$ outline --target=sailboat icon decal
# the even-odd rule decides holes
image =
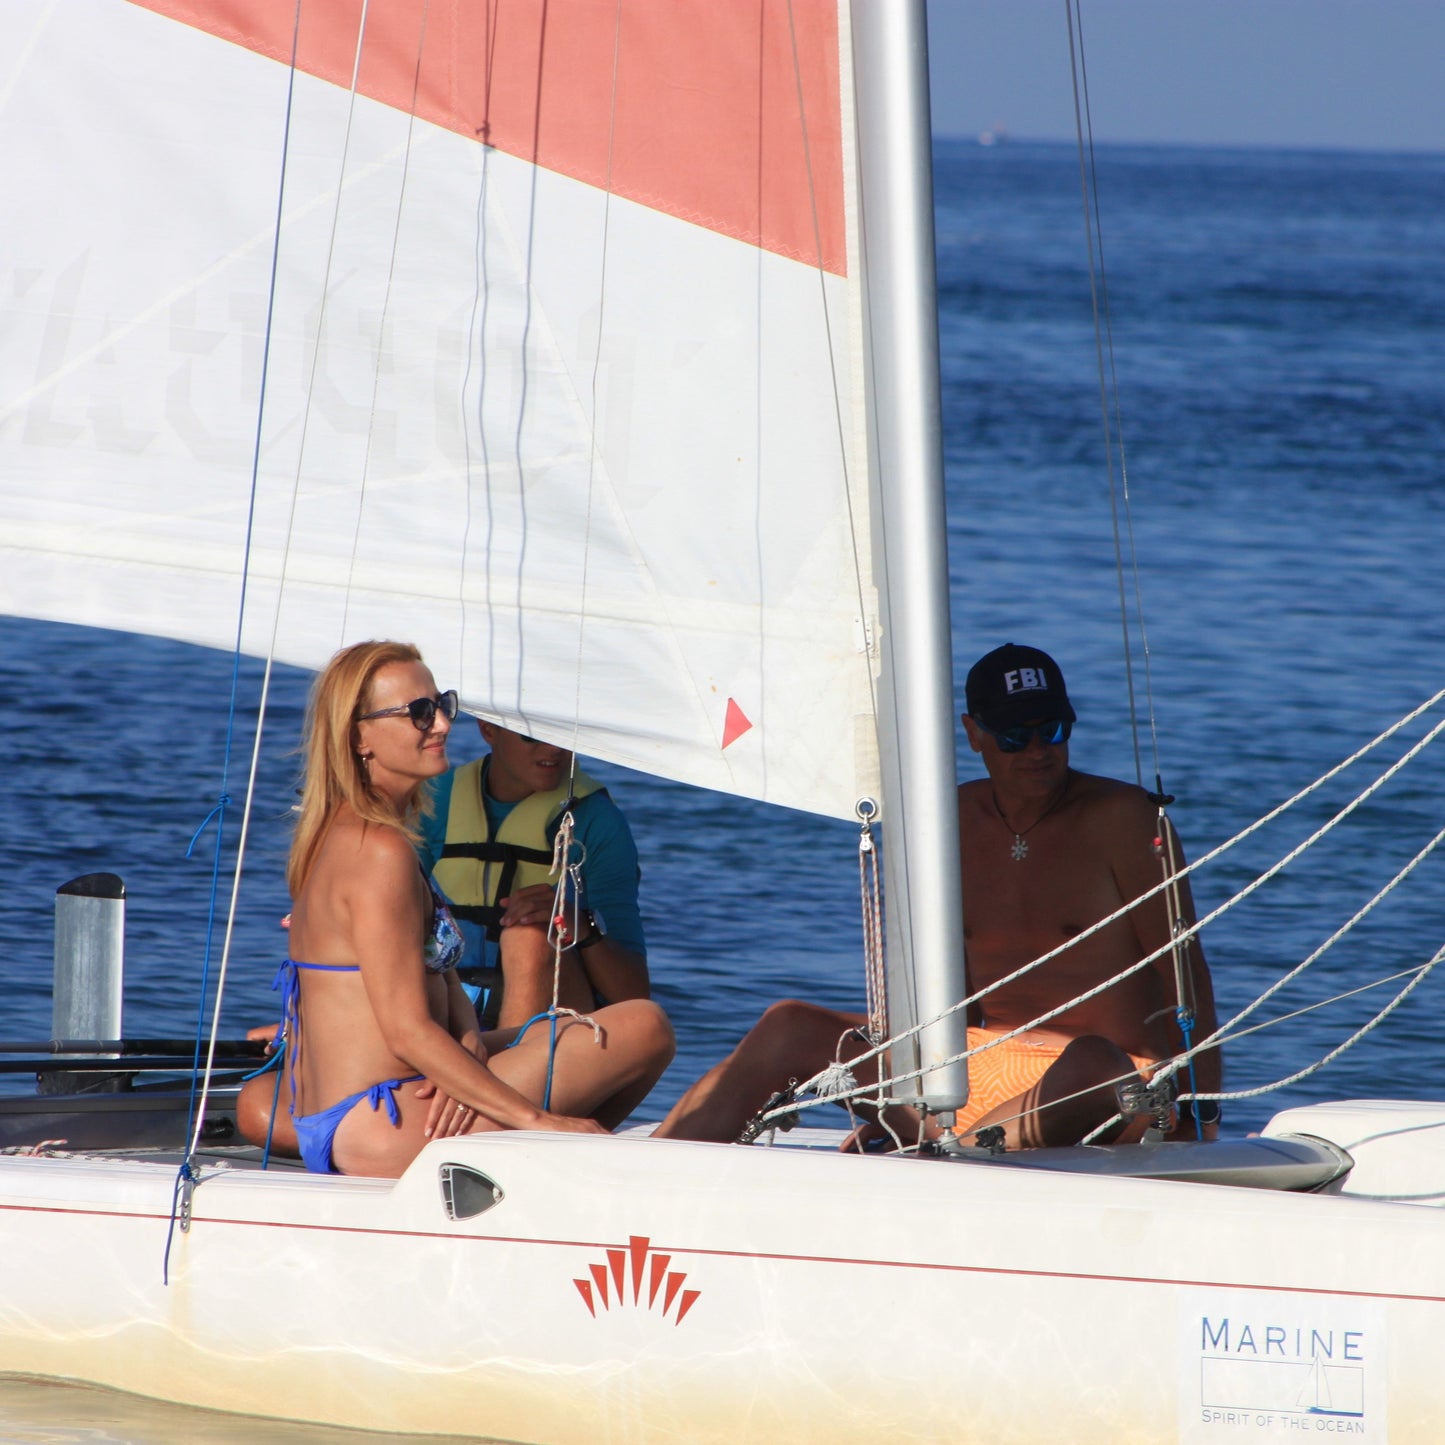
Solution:
[[[627,1248],[606,1249],[606,1262],[589,1265],[589,1277],[573,1279],[578,1291],[592,1316],[596,1319],[599,1310],[608,1311],[615,1307],[656,1309],[665,1316],[672,1312],[674,1324],[681,1324],[700,1295],[700,1290],[684,1288],[686,1273],[669,1269],[672,1255],[652,1251],[648,1237],[630,1236]]]

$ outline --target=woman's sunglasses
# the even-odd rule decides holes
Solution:
[[[449,690],[434,697],[420,697],[408,703],[375,711],[361,716],[356,721],[362,721],[391,716],[407,716],[419,731],[426,732],[433,728],[438,711],[450,721],[455,720],[459,707],[458,693],[454,690]]]
[[[1027,748],[1036,734],[1045,745],[1058,745],[1067,741],[1071,734],[1072,722],[1064,720],[1053,720],[1032,725],[996,730],[979,723],[980,727],[994,739],[999,751],[1011,754],[1021,752]]]

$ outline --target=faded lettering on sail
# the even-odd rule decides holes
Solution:
[[[296,81],[288,134],[282,39],[241,33],[252,6],[14,7],[0,17],[5,53],[21,57],[0,122],[0,147],[32,198],[6,263],[16,304],[0,352],[0,505],[6,610],[230,645],[235,633],[283,140],[288,150],[243,645],[291,661],[313,666],[343,641],[379,634],[413,638],[469,705],[569,742],[585,753],[691,781],[842,816],[873,783],[873,627],[858,365],[860,327],[850,255],[848,59],[832,4],[794,4],[802,103],[783,6],[550,2],[543,46],[534,3],[455,7],[432,2],[418,72],[420,5],[371,6],[356,103],[348,92],[358,6],[302,6],[303,29],[319,11],[353,21]],[[475,91],[477,16],[516,30],[509,57],[541,49],[559,69]],[[733,70],[709,79],[659,60],[682,29]],[[709,123],[644,117],[669,85]],[[707,28],[721,11],[751,23],[749,36],[727,50]],[[567,132],[565,95],[590,88],[585,133]],[[648,149],[681,135],[691,149],[657,158]],[[517,117],[531,105],[535,166]],[[667,192],[693,155],[694,188]],[[432,51],[450,36],[457,48],[444,67]]]

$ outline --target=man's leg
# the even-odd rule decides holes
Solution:
[[[1103,1036],[1089,1035],[1072,1040],[1031,1088],[989,1111],[973,1124],[970,1135],[994,1124],[1003,1126],[1007,1149],[1074,1146],[1118,1112],[1117,1084],[1137,1079],[1138,1069],[1128,1054]],[[1148,1126],[1148,1120],[1136,1120],[1114,1128],[1100,1142],[1135,1142]]]
[[[556,955],[544,929],[527,925],[501,929],[499,955],[504,981],[498,1028],[516,1028],[550,1008],[552,1003]],[[573,952],[564,951],[561,957],[560,1006],[585,1013],[596,1009],[596,999]]]
[[[654,1136],[733,1143],[753,1116],[775,1092],[786,1087],[790,1080],[805,1081],[834,1061],[842,1035],[866,1022],[861,1015],[844,1013],[796,1000],[772,1004],[729,1056],[693,1084],[655,1132]],[[876,1081],[876,1066],[871,1062],[858,1069],[859,1083]]]

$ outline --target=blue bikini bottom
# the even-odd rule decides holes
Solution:
[[[374,1112],[385,1102],[391,1124],[398,1125],[400,1121],[394,1093],[404,1083],[420,1081],[424,1076],[419,1073],[403,1078],[383,1081],[357,1092],[314,1114],[294,1116],[293,1120],[302,1159],[308,1171],[322,1173],[338,1173],[332,1162],[333,1139],[342,1121],[361,1100],[368,1099]]]

